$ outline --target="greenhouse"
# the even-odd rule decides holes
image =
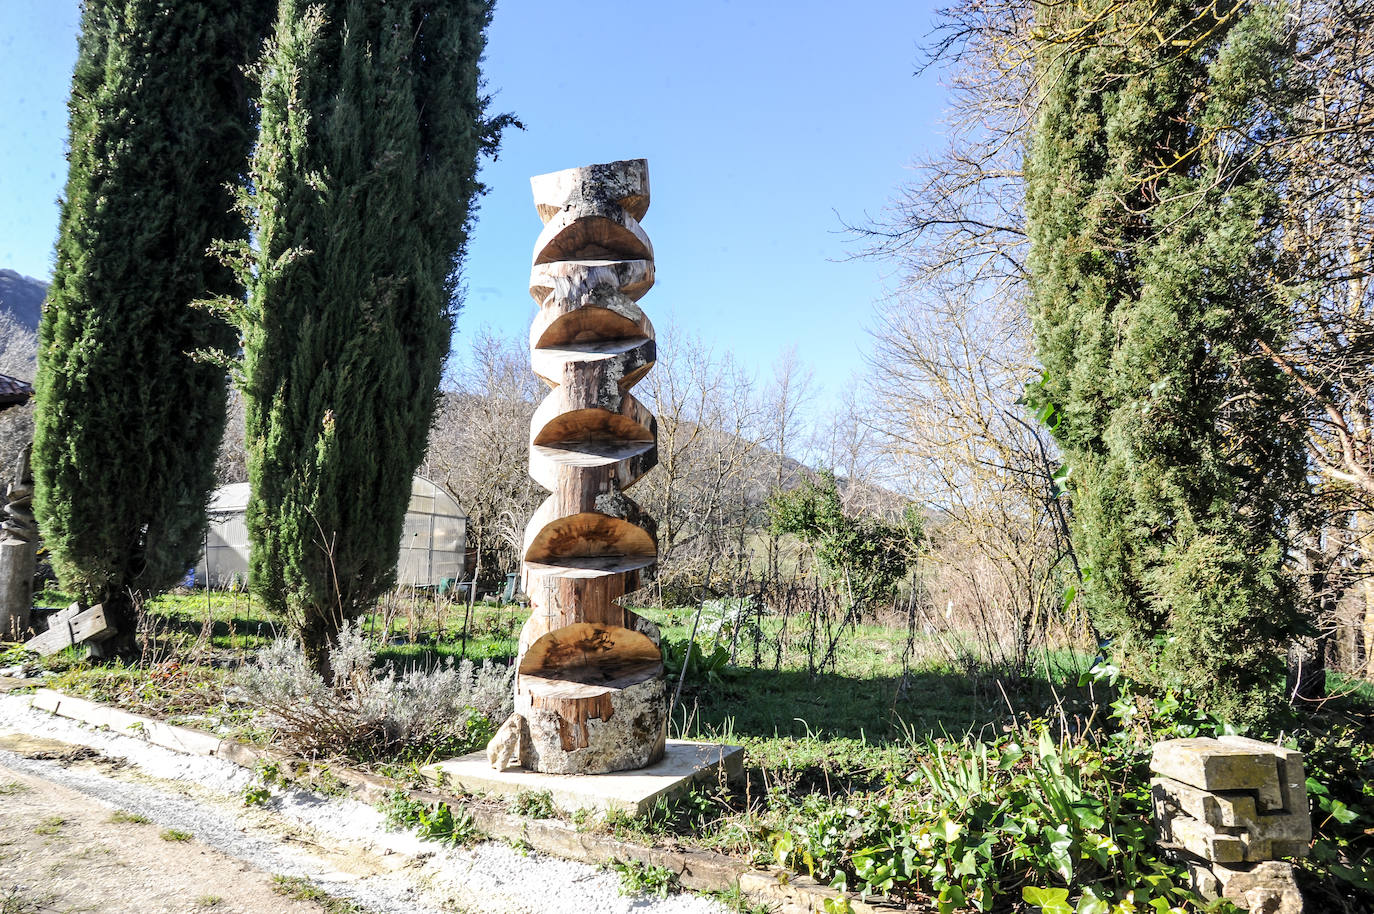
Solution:
[[[403,586],[436,586],[461,579],[465,569],[466,517],[456,500],[432,481],[417,475],[413,479],[409,506],[405,518],[397,570],[397,584]],[[230,588],[247,584],[250,547],[245,519],[250,490],[248,482],[223,486],[214,492],[209,507],[210,522],[204,551],[195,569],[195,584],[215,588]]]

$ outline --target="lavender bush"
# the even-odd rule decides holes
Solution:
[[[410,669],[398,675],[389,663],[377,668],[374,648],[356,623],[342,630],[339,643],[329,656],[336,682],[329,686],[310,668],[294,638],[276,639],[239,673],[237,696],[259,710],[281,744],[293,751],[315,756],[342,756],[369,761],[466,752],[485,742],[511,711],[511,668],[494,664],[448,661],[431,669]]]

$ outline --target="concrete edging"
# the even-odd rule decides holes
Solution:
[[[673,871],[683,886],[697,891],[718,892],[736,888],[750,899],[767,905],[774,914],[826,914],[826,904],[847,900],[852,914],[887,914],[902,907],[870,901],[778,867],[760,869],[726,855],[710,851],[674,850],[640,845],[589,832],[583,832],[559,819],[530,819],[484,805],[466,802],[462,797],[406,787],[395,780],[345,767],[328,766],[330,771],[365,802],[376,803],[398,788],[420,802],[465,806],[483,833],[495,838],[524,841],[537,852],[599,866],[608,860],[637,861]],[[179,753],[216,757],[250,770],[263,761],[296,763],[305,771],[315,770],[315,764],[278,750],[256,747],[191,728],[179,726],[45,688],[38,688],[33,695],[32,707],[87,724],[102,726]]]

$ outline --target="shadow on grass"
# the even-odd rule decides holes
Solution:
[[[274,638],[286,635],[285,628],[259,616],[222,616],[211,621],[209,637],[213,647],[224,649],[252,649],[268,645]],[[156,619],[157,635],[161,640],[171,635],[179,635],[195,640],[203,632],[204,620],[176,614],[159,614]]]
[[[447,637],[439,642],[427,636],[412,642],[394,643],[378,645],[376,649],[376,660],[379,664],[389,662],[399,671],[414,668],[428,669],[449,661],[456,663],[465,658],[474,662],[490,661],[508,664],[514,660],[518,647],[518,638],[513,635],[507,637],[498,635],[470,638],[464,647],[461,638]]]
[[[810,675],[802,670],[759,670],[733,667],[706,683],[686,682],[669,730],[673,736],[770,739],[851,740],[877,745],[990,731],[1013,714],[1043,715],[1053,706],[1066,675],[1057,674],[1054,686],[1043,676],[1009,680],[987,673],[966,674],[950,670],[912,671],[905,678],[894,676],[857,677],[838,674]],[[470,638],[465,650],[460,640],[423,638],[414,642],[379,645],[376,661],[392,663],[397,669],[427,668],[452,659],[512,663],[519,643],[515,634],[489,633]],[[676,684],[671,678],[668,683],[670,696]]]
[[[976,733],[994,728],[1013,714],[1043,715],[1055,703],[1055,692],[1044,678],[1025,678],[1008,683],[986,674],[967,675],[952,671],[914,671],[904,677],[859,678],[835,674],[811,676],[804,671],[743,670],[732,670],[719,682],[699,686],[687,685],[674,715],[675,731],[766,738],[852,739],[878,745]]]

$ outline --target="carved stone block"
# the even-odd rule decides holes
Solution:
[[[1244,909],[1265,914],[1298,914],[1303,908],[1290,865],[1274,858],[1307,855],[1311,839],[1311,823],[1302,753],[1257,740],[1230,736],[1217,739],[1201,738],[1166,741],[1154,747],[1151,764],[1155,816],[1163,841],[1188,864],[1195,888],[1207,899],[1225,898]]]
[[[1225,898],[1237,906],[1254,914],[1302,914],[1304,907],[1291,864],[1277,861],[1262,862],[1243,869],[1214,864],[1209,866],[1198,861],[1190,861],[1188,865],[1193,884],[1202,897],[1209,901]]]
[[[1223,737],[1219,739],[1199,738],[1168,741],[1155,745],[1150,766],[1157,776],[1152,781],[1157,816],[1164,838],[1208,860],[1225,863],[1257,862],[1283,855],[1305,855],[1312,836],[1301,753],[1283,747],[1240,737]],[[1235,856],[1237,847],[1242,848],[1240,858]]]

